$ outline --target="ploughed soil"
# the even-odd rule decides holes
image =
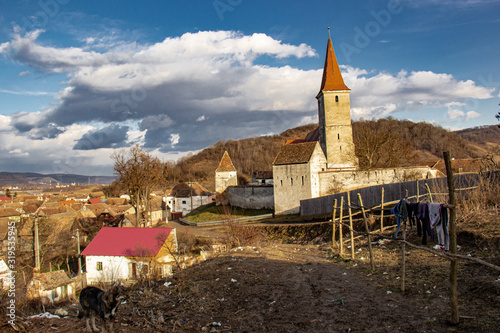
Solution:
[[[342,256],[331,244],[331,224],[318,224],[306,228],[309,232],[298,234],[300,227],[272,226],[254,226],[255,233],[266,237],[253,237],[251,246],[235,247],[228,252],[216,254],[202,262],[179,271],[171,278],[148,285],[144,284],[127,287],[128,300],[119,309],[115,324],[115,332],[499,332],[500,316],[500,272],[477,263],[461,260],[459,264],[458,283],[460,324],[449,325],[450,312],[449,283],[450,261],[428,252],[406,246],[406,264],[405,289],[402,293],[401,256],[401,242],[376,236],[372,239],[375,271],[371,271],[367,241],[355,240],[355,258],[351,259],[351,248],[346,245]],[[84,331],[84,321],[77,318],[77,304],[66,303],[46,310],[52,313],[59,307],[66,309],[70,315],[59,319],[28,319],[21,314],[17,320],[18,328],[33,332],[73,332]],[[499,240],[475,233],[473,227],[459,233],[458,242],[461,246],[460,254],[476,257],[500,266]],[[422,245],[414,229],[408,232],[408,241]],[[495,212],[488,222],[498,229],[499,219]],[[15,331],[6,323],[0,331]],[[393,233],[391,229],[384,233],[387,237]]]

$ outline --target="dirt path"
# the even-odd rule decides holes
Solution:
[[[392,292],[378,285],[353,265],[337,264],[327,260],[325,251],[317,246],[271,243],[257,248],[248,247],[234,249],[230,252],[179,272],[175,275],[169,288],[160,283],[151,289],[143,288],[128,291],[129,299],[119,310],[115,332],[427,332],[446,332],[451,328],[446,325],[447,301],[438,296],[432,297],[413,295],[409,297],[397,292]],[[61,319],[40,319],[25,321],[30,332],[45,332],[49,331],[68,332],[84,331],[84,323],[76,318],[76,306],[66,306],[71,316]]]

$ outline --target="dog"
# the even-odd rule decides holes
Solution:
[[[108,318],[111,322],[110,327],[110,332],[114,333],[114,319],[119,306],[125,297],[122,294],[124,290],[120,283],[116,283],[107,292],[96,287],[90,286],[86,287],[81,291],[79,299],[79,307],[78,318],[86,317],[86,326],[87,332],[99,331],[95,324],[95,317],[98,316],[102,319],[102,332],[106,333],[106,321]],[[90,325],[90,321],[92,321],[92,331]]]

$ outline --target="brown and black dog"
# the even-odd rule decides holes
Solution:
[[[86,317],[86,328],[88,332],[99,331],[95,324],[95,317],[98,316],[102,319],[102,332],[106,333],[106,321],[108,318],[111,322],[110,327],[110,332],[114,333],[114,319],[119,306],[125,297],[122,295],[124,288],[118,283],[111,288],[107,292],[92,286],[86,287],[81,291],[79,299],[79,309],[78,318]],[[92,331],[90,325],[90,321],[92,321]]]

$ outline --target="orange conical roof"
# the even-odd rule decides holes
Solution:
[[[322,81],[320,91],[325,91],[346,90],[350,90],[345,84],[342,77],[332,44],[331,38],[328,38],[327,49]]]
[[[233,164],[226,150],[220,162],[219,166],[216,170],[216,172],[235,171],[236,171],[236,169]]]

